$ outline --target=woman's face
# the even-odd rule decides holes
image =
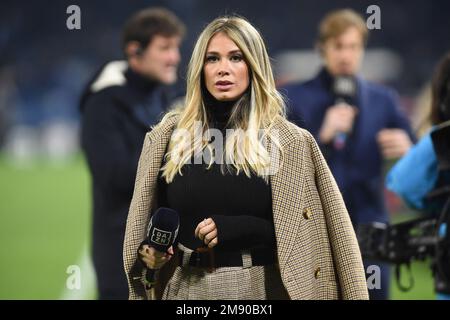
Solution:
[[[210,39],[206,53],[203,71],[206,87],[210,94],[219,101],[229,101],[236,100],[241,97],[249,86],[249,76],[248,67],[244,59],[243,54],[234,42],[224,33],[218,33]]]

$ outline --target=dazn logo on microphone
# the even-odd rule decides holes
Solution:
[[[156,244],[161,245],[168,245],[170,244],[171,236],[171,232],[164,231],[156,228],[154,228],[152,233],[150,241]]]

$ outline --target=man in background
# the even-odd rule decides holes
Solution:
[[[179,47],[185,32],[185,26],[173,13],[161,8],[153,8],[139,11],[127,21],[123,30],[123,50],[127,61],[113,61],[102,67],[89,84],[81,100],[82,123],[81,134],[81,141],[92,177],[93,205],[93,242],[92,255],[98,283],[99,299],[128,299],[128,288],[123,266],[123,242],[128,211],[133,192],[137,167],[145,135],[160,118],[176,97],[172,85],[177,81],[177,70],[180,59]]]
[[[414,139],[408,121],[400,110],[396,95],[388,88],[368,82],[358,75],[368,36],[368,31],[362,17],[352,10],[345,9],[329,13],[320,23],[318,45],[324,66],[315,78],[304,83],[287,85],[282,91],[287,93],[290,119],[298,125],[307,129],[314,135],[330,167],[342,193],[355,229],[360,224],[375,222],[388,222],[388,214],[384,204],[382,169],[383,160],[399,158],[408,151]],[[371,299],[388,299],[389,285],[389,265],[365,260],[365,265],[377,264],[381,268],[381,287],[369,291]]]

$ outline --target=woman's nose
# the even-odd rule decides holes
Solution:
[[[225,62],[221,62],[219,65],[218,73],[220,77],[221,76],[228,75],[229,73],[229,66],[228,61],[223,61]]]
[[[218,73],[220,77],[221,76],[229,75],[229,71],[225,69],[221,68],[223,69],[220,69]]]

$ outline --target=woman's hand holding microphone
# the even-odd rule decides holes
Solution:
[[[174,253],[173,247],[170,247],[167,253],[165,252],[160,252],[148,245],[143,245],[139,250],[139,255],[142,262],[150,269],[159,269],[163,267],[172,257]],[[198,224],[195,230],[195,237],[201,239],[208,248],[212,248],[218,244],[218,240],[217,236],[218,234],[216,225],[212,218],[207,218]]]

